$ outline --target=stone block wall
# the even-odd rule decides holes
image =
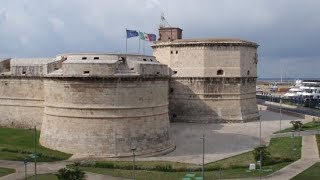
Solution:
[[[168,79],[118,78],[108,78],[104,79],[100,78],[47,78],[44,83],[45,101],[44,119],[41,131],[40,141],[42,145],[54,149],[70,153],[85,154],[95,156],[104,156],[111,157],[128,156],[132,155],[131,146],[136,146],[136,155],[147,155],[160,153],[174,148],[174,145],[170,138],[169,130],[168,107]]]
[[[1,115],[0,122],[0,126],[12,127],[25,128],[32,128],[36,125],[39,129],[41,128],[43,113],[44,108],[43,107],[44,100],[43,91],[43,79],[39,78],[10,77],[2,76],[0,79],[0,109]]]

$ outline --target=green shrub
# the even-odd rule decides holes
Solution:
[[[262,165],[266,165],[266,164],[270,163],[271,159],[271,157],[270,153],[267,149],[267,147],[263,145],[264,146],[259,146],[254,149],[253,154],[254,158],[256,161],[260,161],[260,152],[261,150],[262,164]]]
[[[293,125],[293,129],[295,130],[299,130],[297,129],[301,130],[302,125],[303,125],[301,121],[293,121],[289,122]]]
[[[159,164],[161,165],[156,165],[154,170],[159,171],[168,172],[172,172],[173,170],[172,166],[169,164]]]
[[[96,162],[94,166],[98,168],[110,168],[111,169],[115,167],[114,164],[115,163],[109,162]]]
[[[73,169],[64,168],[60,169],[59,170],[57,176],[59,180],[84,180],[85,175],[86,174],[77,167]]]

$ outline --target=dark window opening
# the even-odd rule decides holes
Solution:
[[[130,68],[130,70],[134,70],[134,68]]]
[[[178,51],[176,51],[176,54],[178,54]]]
[[[153,61],[151,58],[150,61]]]
[[[94,57],[94,60],[99,60],[99,57]]]
[[[250,75],[250,71],[248,69],[247,74],[248,75]]]
[[[177,71],[173,71],[174,74],[177,74]]]
[[[86,60],[88,58],[86,57],[82,57],[82,60]]]
[[[83,74],[89,74],[91,72],[89,71],[83,71]]]
[[[55,66],[54,70],[58,70],[60,68],[56,68]]]
[[[171,51],[171,54],[173,54],[173,51]]]
[[[26,74],[26,73],[25,69],[23,72],[22,70],[22,74]]]
[[[156,72],[156,74],[160,74],[160,72]]]
[[[148,61],[145,59],[143,59],[143,61]]]
[[[6,81],[5,83],[6,87],[8,84]]]
[[[224,73],[224,71],[220,69],[217,71],[217,75],[223,75]]]
[[[170,93],[173,93],[174,92],[174,88],[170,88]]]
[[[175,118],[178,116],[176,114],[172,114],[172,117]]]

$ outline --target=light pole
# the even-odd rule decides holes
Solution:
[[[202,179],[204,180],[204,157],[205,149],[204,151],[205,145],[205,136],[204,132],[202,138],[199,139],[202,139]]]
[[[133,180],[135,180],[136,179],[135,174],[135,153],[136,147],[131,147],[131,150],[133,154]]]
[[[262,120],[261,115],[260,116],[259,125],[260,132],[259,130],[259,138],[260,142],[259,145],[260,143],[259,148],[260,152],[259,150],[260,158],[260,174],[259,176],[261,180],[262,176],[261,178],[262,172],[262,141],[261,132],[262,124]],[[261,114],[261,112],[262,108],[260,107],[260,115]]]
[[[36,149],[37,145],[37,141],[36,130],[36,124],[34,127],[34,166],[35,170],[34,168],[35,174],[35,180],[37,180],[37,159],[36,161],[37,155]]]
[[[292,134],[291,136],[292,142],[292,161],[294,161],[294,130],[293,129],[291,130]]]
[[[282,118],[283,120],[282,113],[282,99],[280,95],[280,125],[279,123],[280,127],[279,125],[280,128],[280,132],[282,128],[282,126],[281,128],[282,124]]]
[[[28,161],[26,157],[24,160],[25,172],[25,179],[27,179],[27,165]]]

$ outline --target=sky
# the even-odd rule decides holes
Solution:
[[[258,78],[269,78],[280,77],[281,71],[284,78],[320,78],[320,45],[320,16],[319,12],[320,6],[319,0],[200,0],[0,0],[0,57],[53,57],[60,53],[77,52],[125,52],[126,39],[125,34],[125,29],[139,30],[144,32],[158,34],[161,13],[164,13],[167,20],[171,26],[177,26],[183,29],[183,38],[238,38],[255,42],[259,44],[258,52],[259,56],[258,71]],[[132,38],[128,41],[128,53],[139,53],[138,38]],[[150,42],[141,42],[141,52],[145,49],[146,54],[151,54]]]

